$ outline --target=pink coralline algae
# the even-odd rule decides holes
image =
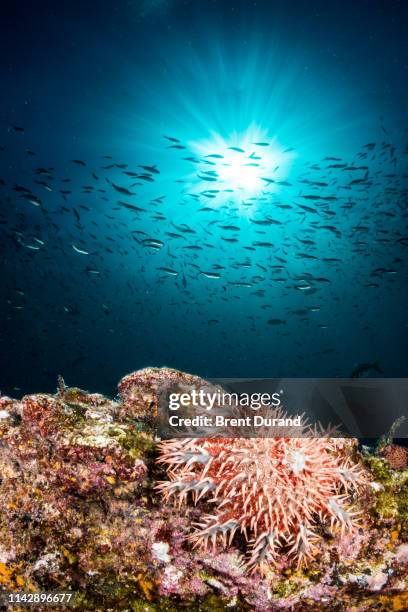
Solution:
[[[341,533],[357,529],[359,512],[350,503],[350,498],[367,484],[367,477],[362,468],[352,460],[353,442],[341,438],[304,437],[298,438],[226,439],[185,439],[165,441],[160,444],[160,462],[167,465],[169,480],[157,485],[167,501],[173,497],[183,505],[190,495],[195,503],[204,497],[214,504],[214,512],[206,515],[189,539],[206,550],[210,544],[215,552],[217,543],[224,548],[233,541],[235,534],[242,533],[249,542],[249,553],[246,563],[250,570],[259,569],[264,574],[270,564],[275,564],[282,549],[296,560],[298,567],[306,563],[316,555],[320,532],[325,525],[334,530],[337,526]]]

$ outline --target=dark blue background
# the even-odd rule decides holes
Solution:
[[[407,121],[408,83],[407,2],[390,1],[352,1],[156,2],[19,2],[2,4],[1,35],[2,94],[0,101],[0,139],[1,217],[0,390],[11,394],[55,388],[58,373],[69,383],[114,394],[117,380],[126,372],[148,365],[168,365],[209,377],[242,376],[348,376],[359,363],[378,361],[384,376],[407,376],[407,248],[395,239],[407,235]],[[252,266],[273,265],[274,252],[241,250],[255,238],[244,217],[238,244],[230,246],[204,232],[209,228],[191,200],[181,203],[181,186],[173,181],[187,175],[182,156],[167,149],[166,133],[190,143],[243,133],[253,124],[284,148],[294,148],[297,156],[286,178],[293,181],[306,167],[331,155],[354,161],[366,142],[386,142],[396,147],[398,160],[393,169],[396,192],[387,192],[390,183],[380,177],[376,193],[369,193],[362,209],[369,221],[337,209],[335,222],[343,237],[340,243],[318,232],[315,254],[329,257],[333,245],[342,262],[330,270],[303,266],[319,276],[330,276],[331,283],[304,300],[292,287],[302,269],[296,253],[302,250],[294,237],[304,230],[302,218],[281,215],[286,234],[273,233],[274,242],[284,241],[286,284],[282,296],[269,282],[263,299],[233,288],[229,282],[248,280],[249,273],[239,274],[233,264],[250,256]],[[123,173],[118,169],[108,174],[100,168],[109,162],[104,155],[133,169],[140,164],[157,164],[161,176],[145,185],[132,203],[144,207],[151,198],[167,196],[152,212],[165,215],[165,222],[136,216],[116,204],[121,198],[103,178],[124,185]],[[194,244],[212,243],[197,255],[188,256],[163,233],[175,230],[171,221],[195,228]],[[130,233],[133,229],[166,242],[159,253],[142,247]],[[37,167],[52,167],[53,192],[47,193],[35,183]],[[219,283],[207,282],[190,263],[207,270],[216,262],[225,266]],[[367,288],[373,268],[393,268],[397,258],[396,277],[380,275],[376,291]],[[21,200],[21,193],[12,190],[16,183],[32,190],[43,202],[41,209]],[[368,226],[363,251],[353,253],[356,239],[352,229],[360,222]],[[93,170],[99,179],[91,184],[107,189],[104,199],[82,191]],[[292,313],[306,305],[321,307],[321,312],[300,319]],[[371,208],[394,213],[370,224]],[[157,267],[177,268],[177,279],[158,273]],[[71,178],[67,199],[61,195],[63,177]],[[381,158],[370,159],[370,173],[381,170]],[[26,248],[36,237],[45,243],[38,251]],[[389,232],[390,243],[378,244],[381,228]],[[90,252],[89,257],[76,254],[71,244]],[[296,191],[275,195],[289,202]],[[276,317],[286,322],[275,327],[266,321]],[[78,158],[86,162],[86,169],[70,162]],[[85,271],[87,267],[98,269],[99,276]],[[24,133],[13,131],[12,126],[24,126]],[[258,266],[250,275],[264,274]],[[266,214],[257,203],[257,215]]]

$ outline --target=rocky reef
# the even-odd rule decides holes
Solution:
[[[263,572],[248,572],[243,560],[247,543],[238,535],[223,549],[217,545],[215,551],[193,548],[189,539],[196,525],[204,522],[212,509],[210,499],[200,499],[196,505],[188,498],[182,507],[164,498],[157,489],[157,484],[167,479],[165,467],[158,462],[159,447],[154,428],[159,389],[168,383],[195,384],[201,382],[198,377],[167,368],[147,368],[124,377],[119,384],[119,396],[115,400],[65,385],[61,378],[56,393],[25,396],[20,400],[0,396],[0,591],[76,591],[75,608],[81,610],[171,611],[176,610],[344,610],[356,612],[368,610],[408,610],[408,470],[405,449],[391,442],[378,449],[359,448],[357,443],[345,445],[348,460],[366,477],[367,485],[354,493],[353,506],[360,512],[358,523],[353,530],[335,529],[323,522],[315,525],[320,539],[318,553],[306,567],[298,567],[284,549]]]

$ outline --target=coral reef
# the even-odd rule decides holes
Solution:
[[[281,610],[403,610],[408,608],[407,586],[408,552],[408,468],[395,469],[384,457],[369,450],[361,454],[354,445],[338,448],[336,443],[326,440],[327,448],[321,448],[328,468],[348,470],[358,478],[367,471],[370,492],[339,473],[323,487],[341,496],[355,494],[354,504],[365,509],[354,529],[342,529],[334,514],[320,509],[323,521],[319,522],[319,495],[313,509],[314,527],[319,533],[318,554],[307,567],[296,567],[289,554],[293,539],[286,552],[283,548],[264,576],[249,573],[242,563],[247,543],[237,534],[225,550],[205,551],[191,546],[192,525],[205,523],[211,507],[207,496],[203,495],[196,505],[167,503],[154,487],[167,476],[164,466],[157,463],[159,452],[151,422],[157,407],[159,387],[168,383],[190,384],[201,379],[167,368],[148,368],[125,377],[119,385],[120,397],[116,400],[68,386],[60,379],[56,394],[34,394],[18,400],[0,396],[0,591],[77,591],[74,607],[79,610],[105,611],[248,610],[260,611]],[[300,459],[286,455],[293,469],[300,465]],[[331,518],[339,525],[338,531],[330,528]],[[204,464],[193,467],[200,474]],[[276,453],[282,452],[282,445],[277,444]],[[297,514],[301,512],[299,498]]]
[[[388,462],[393,469],[402,469],[408,466],[408,449],[404,447],[394,444],[392,444],[384,448],[382,455]]]
[[[168,368],[164,369],[151,367],[138,371],[132,373],[122,378],[118,386],[119,392],[122,400],[121,407],[121,416],[137,418],[142,418],[148,420],[154,419],[158,414],[158,397],[159,391],[171,386],[177,385],[181,385],[187,388],[201,385],[205,382],[199,377],[181,372],[177,370]]]
[[[370,508],[370,512],[377,526],[387,526],[393,533],[397,532],[403,540],[408,539],[408,468],[401,469],[399,466],[395,470],[386,458],[366,452],[364,457],[364,461],[371,471],[377,484],[374,500]]]

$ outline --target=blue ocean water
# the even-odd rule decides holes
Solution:
[[[407,11],[402,2],[297,2],[105,2],[21,3],[7,7],[2,26],[2,90],[0,123],[0,175],[2,288],[0,310],[1,392],[14,393],[53,389],[60,373],[68,383],[113,394],[119,377],[146,365],[167,365],[208,377],[348,376],[363,363],[363,375],[407,376],[407,223],[408,149],[407,126],[408,64],[405,30]]]

